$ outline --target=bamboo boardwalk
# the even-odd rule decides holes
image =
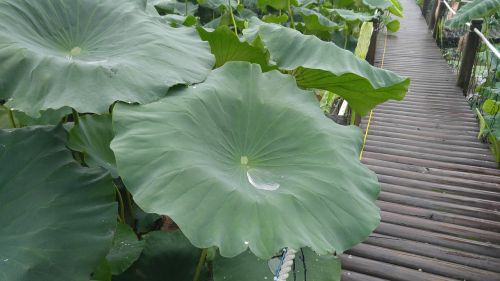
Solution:
[[[403,102],[389,102],[378,107],[374,110],[363,158],[363,162],[377,173],[382,189],[378,203],[381,209],[382,222],[373,234],[364,242],[342,255],[343,272],[342,281],[354,281],[403,280],[407,281],[474,280],[481,281],[500,280],[500,172],[486,145],[477,140],[478,126],[475,118],[459,88],[455,86],[456,76],[448,67],[428,30],[424,19],[414,0],[401,0],[405,11],[400,31],[387,37],[387,46],[383,68],[411,77],[412,81],[409,93]],[[381,32],[379,36],[377,60],[380,65],[385,35]]]

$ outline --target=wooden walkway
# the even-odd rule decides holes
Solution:
[[[500,172],[486,145],[477,140],[478,126],[474,116],[460,90],[455,85],[456,77],[447,66],[440,53],[414,0],[401,0],[405,10],[405,15],[399,32],[387,37],[387,48],[383,67],[403,75],[410,76],[412,80],[410,91],[403,102],[391,102],[381,105],[374,110],[365,150],[363,162],[378,174],[382,190],[378,203],[381,209],[382,223],[368,239],[342,256],[343,272],[342,281],[362,281],[399,280],[409,281],[470,280],[484,281],[500,279]],[[378,45],[378,59],[379,65],[384,41],[384,34],[380,34]]]

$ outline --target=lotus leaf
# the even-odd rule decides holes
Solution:
[[[188,281],[193,280],[195,269],[201,254],[201,249],[193,247],[180,231],[166,232],[158,231],[154,231],[144,236],[144,248],[140,257],[129,269],[122,274],[114,277],[113,280],[120,281],[163,281],[167,280],[178,281]]]
[[[358,160],[361,143],[361,131],[357,128],[338,125],[324,116],[313,93],[298,89],[292,76],[274,70],[263,74],[258,65],[244,62],[231,62],[213,71],[204,83],[183,89],[181,93],[151,104],[141,106],[122,104],[116,105],[113,114],[115,137],[110,145],[116,156],[118,170],[136,203],[146,212],[168,215],[176,222],[186,236],[198,248],[217,246],[224,257],[234,257],[248,248],[259,257],[268,258],[283,247],[300,248],[307,245],[320,254],[343,251],[364,240],[379,223],[379,211],[374,203],[379,190],[376,176]]]
[[[330,20],[319,12],[307,8],[299,7],[294,7],[294,13],[299,14],[302,16],[306,29],[312,31],[332,31],[338,28],[338,25],[334,22]]]
[[[84,115],[79,117],[78,123],[69,131],[68,146],[73,150],[81,152],[84,154],[84,162],[91,167],[95,167],[99,166],[109,171],[114,178],[118,177],[114,155],[109,146],[110,143],[114,135],[112,130],[111,117],[110,115]]]
[[[136,235],[130,226],[126,225],[128,224],[119,223],[116,229],[112,247],[109,253],[107,254],[106,259],[110,269],[110,273],[117,275],[123,272],[133,264],[139,257],[144,247],[144,240],[139,241]]]
[[[330,12],[332,12],[337,15],[346,21],[354,22],[357,21],[365,22],[363,21],[371,21],[374,17],[374,16],[367,13],[353,12],[355,11],[344,9],[329,9]]]
[[[324,89],[335,93],[346,99],[354,110],[361,114],[365,114],[377,105],[391,99],[402,100],[407,92],[410,82],[409,78],[396,75],[392,72],[374,67],[364,60],[358,58],[352,53],[337,46],[330,42],[325,42],[313,36],[304,35],[297,31],[274,24],[269,24],[258,22],[258,34],[263,44],[269,51],[271,60],[275,62],[280,69],[290,71],[296,77],[298,85],[304,88]],[[251,23],[257,24],[256,20]]]
[[[152,17],[133,0],[124,0],[118,9],[115,0],[69,0],[65,1],[51,0],[0,0],[0,86],[0,99],[8,100],[6,106],[22,111],[37,118],[40,110],[57,109],[67,106],[75,109],[79,112],[107,113],[110,105],[117,100],[138,103],[148,103],[163,97],[169,87],[178,84],[190,84],[203,81],[212,67],[214,59],[209,52],[208,44],[200,40],[193,28],[173,28]]]
[[[468,3],[459,9],[455,16],[446,22],[446,25],[452,28],[458,27],[473,19],[486,17],[500,11],[500,0],[475,0],[469,3]]]
[[[100,168],[84,168],[74,161],[69,150],[65,146],[66,132],[60,127],[31,127],[19,129],[0,130],[0,225],[0,280],[19,281],[50,281],[59,280],[88,281],[92,272],[107,253],[112,240],[116,221],[116,206],[111,178]]]
[[[243,42],[226,26],[219,26],[216,30],[208,31],[201,27],[197,28],[201,38],[209,42],[213,54],[215,55],[216,63],[215,67],[219,67],[229,61],[246,61],[259,64],[263,69],[267,70],[269,69],[267,55],[264,51],[251,45],[247,42]]]

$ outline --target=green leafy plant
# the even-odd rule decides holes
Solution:
[[[500,0],[475,0],[469,3],[468,3],[459,9],[455,16],[454,16],[449,20],[446,23],[447,26],[452,28],[457,27],[471,21],[473,19],[480,18],[484,18],[496,13],[500,11]]]
[[[364,61],[376,18],[383,12],[399,15],[402,10],[397,0],[327,2],[271,0],[254,1],[98,0],[0,0],[0,185],[0,277],[12,281],[38,280],[119,281],[191,280],[195,281],[254,280],[294,275],[297,280],[340,281],[340,261],[337,255],[365,239],[381,221],[375,201],[380,189],[375,174],[359,161],[362,137],[358,127],[337,125],[323,114],[336,100],[345,99],[360,114],[389,99],[402,100],[408,88],[409,79],[372,66]],[[322,106],[314,93],[324,92]]]

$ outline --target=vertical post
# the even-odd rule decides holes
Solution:
[[[434,27],[433,32],[433,36],[436,40],[436,41],[440,46],[439,33],[439,28],[440,26],[439,21],[440,19],[444,19],[447,9],[445,5],[445,4],[442,3],[447,0],[442,0],[440,1],[436,11],[436,15]]]
[[[477,51],[478,51],[480,40],[479,36],[474,32],[474,28],[475,29],[481,30],[483,21],[483,19],[475,19],[471,21],[470,29],[467,35],[465,45],[462,54],[459,73],[458,74],[457,85],[463,89],[463,93],[466,94],[468,89],[473,70],[474,63]]]
[[[370,39],[370,43],[368,51],[365,59],[369,64],[373,65],[375,64],[376,50],[378,36],[380,24],[380,19],[381,18],[377,17],[372,20],[373,24],[373,31]],[[362,116],[359,114],[352,111],[355,114],[354,119],[354,125],[359,126],[362,120]]]
[[[428,11],[431,0],[424,0],[423,4],[422,5],[422,14],[425,19],[427,16]]]
[[[430,19],[429,26],[428,25],[429,30],[433,30],[436,23],[436,15],[438,7],[440,4],[440,0],[434,0],[434,3],[433,8],[430,15]]]
[[[373,31],[370,40],[369,48],[365,59],[372,65],[374,65],[375,61],[376,52],[377,40],[379,29],[379,25],[380,21],[378,17],[372,20],[373,24]]]

